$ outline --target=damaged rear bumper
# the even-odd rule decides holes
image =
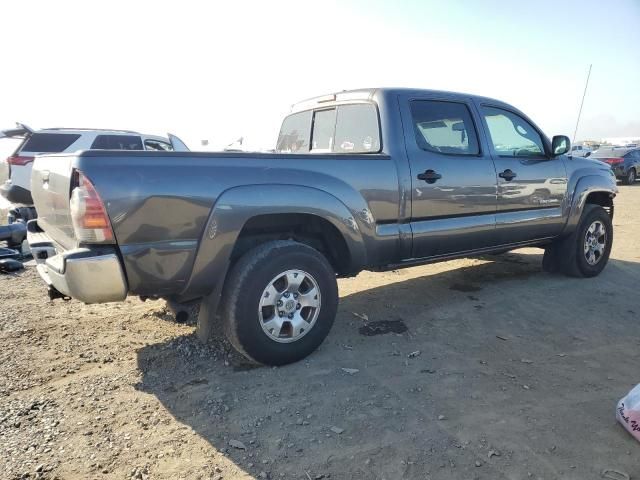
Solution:
[[[128,288],[123,269],[114,247],[84,248],[78,248],[59,252],[54,243],[42,231],[38,231],[37,225],[32,225],[33,220],[29,224],[27,239],[32,253],[37,265],[37,271],[50,288],[54,288],[65,296],[71,297],[86,303],[104,303],[124,300],[127,295]]]

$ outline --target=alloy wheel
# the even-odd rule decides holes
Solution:
[[[601,221],[597,220],[590,225],[585,234],[584,243],[584,255],[586,260],[589,265],[596,265],[602,258],[604,254],[606,246],[607,238],[605,227]]]
[[[321,306],[321,294],[317,281],[308,273],[301,270],[293,269],[281,273],[272,279],[263,291],[258,308],[258,318],[263,331],[272,340],[282,343],[289,343],[297,341],[309,332],[313,327],[319,315]]]

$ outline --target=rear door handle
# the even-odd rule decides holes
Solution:
[[[511,170],[510,169],[506,169],[506,170],[502,172],[497,175],[501,178],[505,179],[506,181],[510,181],[518,176],[517,175],[517,174]]]
[[[433,170],[429,169],[424,172],[417,175],[417,178],[426,182],[430,184],[434,183],[438,180],[442,178],[442,175],[441,175],[437,173]]]

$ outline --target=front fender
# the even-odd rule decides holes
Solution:
[[[350,252],[351,268],[355,271],[360,270],[366,263],[366,254],[362,234],[354,216],[342,202],[327,192],[311,187],[288,185],[248,185],[229,189],[220,195],[212,209],[200,240],[191,276],[185,288],[181,293],[182,298],[194,298],[208,295],[214,292],[221,293],[221,289],[229,267],[230,259],[236,241],[243,227],[249,219],[257,216],[271,214],[310,214],[318,216],[332,223],[342,235]]]
[[[576,183],[568,202],[569,211],[567,223],[565,227],[564,234],[569,234],[577,227],[586,203],[588,196],[593,193],[600,192],[607,193],[613,198],[618,192],[615,176],[611,175],[588,175],[580,178]]]

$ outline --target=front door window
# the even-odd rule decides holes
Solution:
[[[503,109],[492,107],[483,107],[482,111],[487,124],[494,149],[497,155],[501,157],[538,157],[545,156],[544,144],[540,135],[533,126],[521,117],[509,111]]]

